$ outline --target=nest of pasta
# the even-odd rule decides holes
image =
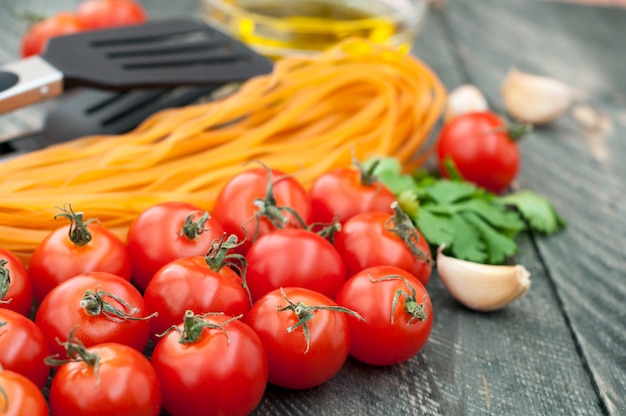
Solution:
[[[445,90],[435,74],[417,58],[365,40],[352,39],[314,56],[287,57],[277,62],[272,73],[250,79],[231,95],[219,100],[162,111],[148,118],[137,128],[127,134],[90,136],[50,147],[15,158],[0,165],[0,246],[12,251],[26,262],[37,244],[52,230],[61,225],[53,219],[58,207],[70,204],[90,218],[95,218],[124,239],[128,225],[140,212],[157,203],[167,201],[187,201],[209,211],[219,190],[231,176],[249,167],[246,162],[258,160],[271,167],[295,175],[306,187],[318,175],[334,167],[350,165],[353,156],[360,160],[375,156],[394,156],[412,169],[423,162],[427,155],[429,133],[441,115],[445,102]]]

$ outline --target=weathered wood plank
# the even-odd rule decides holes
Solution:
[[[585,104],[589,104],[610,121],[611,129],[603,134],[586,132],[570,117],[565,117],[549,128],[539,129],[521,144],[524,158],[520,186],[533,189],[549,197],[570,223],[568,229],[559,236],[535,241],[554,285],[584,362],[591,372],[592,380],[601,395],[601,405],[609,414],[623,414],[626,410],[626,309],[623,304],[626,297],[626,255],[623,242],[626,235],[625,211],[626,143],[623,139],[626,132],[624,37],[626,29],[626,12],[618,9],[594,8],[551,3],[486,1],[474,2],[451,1],[447,18],[463,61],[471,78],[501,111],[498,85],[510,67],[556,77],[578,88],[583,94]]]
[[[419,355],[401,366],[374,369],[351,360],[335,378],[318,388],[294,392],[270,386],[255,415],[423,415],[576,415],[617,414],[624,404],[624,311],[617,302],[624,300],[624,249],[619,244],[624,233],[624,197],[623,181],[626,163],[618,163],[624,154],[624,142],[613,136],[604,143],[614,159],[600,162],[591,155],[587,141],[567,118],[549,130],[540,130],[522,144],[524,165],[519,184],[548,196],[571,223],[567,231],[548,239],[521,238],[519,260],[533,273],[533,285],[528,295],[499,313],[481,314],[464,309],[449,296],[436,275],[428,286],[434,305],[435,323],[430,341]],[[607,31],[585,23],[591,18],[613,27],[622,20],[575,6],[509,0],[475,1],[448,0],[444,13],[433,12],[414,51],[434,69],[449,88],[471,80],[481,87],[498,107],[498,83],[511,65],[559,76],[597,94],[600,109],[622,119],[616,130],[624,133],[624,114],[612,101],[615,87],[624,85],[616,71],[620,62],[616,40],[607,39]],[[4,0],[0,17],[0,63],[10,62],[17,57],[17,43],[25,26],[6,14],[14,6],[50,14],[62,8],[70,11],[80,0],[47,1],[43,0]],[[197,0],[144,0],[151,18],[178,16],[199,17]],[[7,119],[0,115],[0,135],[6,130],[33,126],[39,111],[26,109],[26,116],[13,114]],[[571,22],[579,24],[578,30],[568,29]],[[608,42],[605,52],[594,48]]]

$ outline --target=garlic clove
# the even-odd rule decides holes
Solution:
[[[439,275],[446,288],[455,299],[469,308],[479,311],[493,311],[503,308],[526,293],[530,287],[531,283],[529,271],[522,265],[488,265],[476,263],[447,256],[443,253],[444,245],[438,248],[436,265]]]
[[[562,115],[570,107],[573,97],[573,89],[561,81],[548,77],[530,74],[514,69],[508,73],[501,87],[502,100],[507,112],[518,121],[533,124],[547,124]]]
[[[476,86],[469,84],[464,84],[454,89],[448,94],[446,114],[445,116],[447,120],[451,119],[462,114],[473,112],[487,111],[489,107],[486,99],[482,92]]]

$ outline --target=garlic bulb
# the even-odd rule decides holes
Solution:
[[[458,259],[444,255],[442,250],[446,247],[441,246],[438,250],[436,265],[438,272],[443,283],[453,297],[458,301],[469,308],[479,311],[493,311],[503,308],[526,293],[531,285],[530,274],[523,265],[486,265]]]
[[[525,73],[514,69],[509,72],[501,87],[501,92],[504,106],[509,114],[519,121],[534,124],[546,124],[561,116],[570,106],[573,96],[573,89],[565,83],[552,78]]]
[[[488,104],[486,99],[480,90],[476,86],[469,84],[464,84],[454,89],[448,94],[446,114],[446,119],[450,119],[462,114],[480,111],[488,111]]]

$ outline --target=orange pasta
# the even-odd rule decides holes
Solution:
[[[422,163],[428,154],[429,133],[441,115],[445,102],[445,90],[434,73],[417,58],[365,40],[351,39],[315,56],[285,58],[277,62],[272,73],[249,80],[234,93],[220,100],[162,111],[150,117],[134,130],[122,135],[91,136],[56,145],[12,159],[0,165],[0,246],[15,252],[26,262],[36,245],[54,228],[63,225],[53,219],[58,207],[68,203],[89,218],[96,218],[123,238],[129,224],[135,216],[155,203],[170,200],[188,201],[209,210],[220,188],[233,175],[250,167],[246,162],[259,160],[272,167],[293,174],[307,187],[317,175],[333,167],[349,165],[353,154],[360,160],[376,156],[395,156],[412,169]]]

